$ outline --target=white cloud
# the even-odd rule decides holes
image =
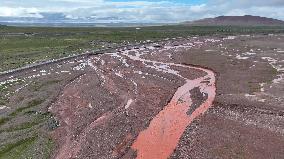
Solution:
[[[43,15],[39,14],[39,10],[35,8],[26,8],[20,7],[16,8],[6,7],[0,7],[0,16],[7,17],[29,17],[42,18],[42,16]]]
[[[284,5],[284,1],[282,0],[209,0],[209,3],[213,5],[221,5],[225,4],[231,7],[249,8],[252,7],[261,6],[272,7],[270,6],[279,7],[283,7]]]
[[[207,7],[206,4],[201,4],[203,5],[198,5],[190,6],[189,10],[190,8],[190,11],[195,12],[200,12],[198,13],[203,12],[207,10],[206,7]]]
[[[244,14],[258,15],[276,18],[284,20],[284,13],[280,11],[284,10],[284,0],[271,0],[267,1],[261,0],[257,1],[241,0],[209,0],[208,3],[192,5],[183,3],[174,3],[174,1],[167,0],[159,1],[151,1],[143,0],[119,2],[112,2],[108,0],[47,0],[43,1],[35,0],[28,0],[24,1],[20,0],[15,0],[11,1],[5,0],[0,0],[0,3],[3,2],[0,8],[0,16],[11,17],[36,17],[38,18],[42,17],[41,13],[55,13],[55,12],[64,14],[67,18],[74,19],[93,19],[95,22],[102,21],[143,22],[176,22],[199,19],[200,18],[212,17],[222,15],[246,15]]]

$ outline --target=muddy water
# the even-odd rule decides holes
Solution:
[[[203,113],[211,106],[215,96],[216,87],[215,86],[215,76],[213,72],[209,70],[201,68],[195,67],[186,66],[178,64],[170,63],[161,63],[167,66],[166,69],[160,70],[166,73],[170,73],[180,77],[182,77],[177,71],[174,71],[169,67],[172,66],[184,67],[190,69],[198,69],[203,71],[207,73],[207,75],[203,77],[192,80],[186,79],[183,77],[185,80],[185,84],[183,86],[179,87],[174,96],[170,102],[150,123],[149,127],[145,130],[140,133],[131,148],[137,151],[137,159],[149,159],[147,158],[163,159],[168,158],[173,152],[177,145],[180,138],[188,125],[197,117]],[[207,100],[196,109],[191,115],[187,115],[187,111],[191,108],[192,103],[190,91],[195,88],[199,88],[201,93],[203,93],[204,96],[207,95]],[[133,60],[137,60],[143,62],[152,63],[152,69],[155,64],[160,62],[142,59],[138,56],[132,56],[128,54],[124,54]],[[155,69],[159,70],[158,67]]]

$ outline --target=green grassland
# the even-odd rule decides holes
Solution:
[[[54,94],[60,90],[58,88],[60,80],[51,80],[47,81],[34,81],[31,85],[27,85],[29,92],[17,95],[17,97],[12,100],[5,100],[4,104],[10,104],[11,109],[8,113],[0,115],[0,137],[1,135],[0,144],[0,159],[33,158],[48,158],[53,150],[55,145],[48,134],[48,132],[54,129],[58,126],[58,123],[52,115],[46,108],[51,104],[51,101]],[[13,84],[20,87],[26,84],[25,82],[18,82]],[[13,89],[13,86],[7,85],[6,90]],[[15,102],[11,106],[11,102]],[[42,93],[47,92],[49,93]]]
[[[102,47],[105,43],[109,44],[117,43],[117,45],[124,43],[126,41],[131,42],[147,40],[156,40],[171,37],[186,36],[193,35],[232,34],[270,33],[284,33],[284,27],[232,27],[204,26],[200,27],[196,26],[187,26],[177,25],[175,26],[165,26],[143,27],[139,30],[133,27],[115,28],[78,28],[32,27],[12,27],[0,26],[0,72],[10,69],[24,66],[34,62],[63,57],[74,54],[78,54],[82,53],[86,50],[95,50]],[[90,43],[93,41],[98,43]]]

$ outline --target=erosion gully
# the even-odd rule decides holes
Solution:
[[[165,69],[162,71],[169,73],[182,77],[185,81],[184,85],[178,88],[170,102],[151,122],[148,128],[140,133],[138,137],[133,144],[132,148],[137,151],[137,159],[154,158],[159,159],[157,158],[163,159],[168,158],[174,150],[177,145],[180,138],[188,125],[197,117],[201,114],[205,112],[212,104],[215,97],[216,92],[215,81],[215,76],[213,71],[204,68],[188,66],[179,64],[160,62],[149,60],[143,59],[138,56],[132,56],[127,53],[122,53],[126,56],[133,60],[140,61],[144,63],[151,63],[156,67],[158,62],[160,65],[169,66],[173,66],[182,67],[190,69],[196,69],[204,71],[207,75],[203,77],[199,78],[193,80],[187,79],[178,73],[178,71],[171,70],[170,68]],[[187,111],[191,108],[192,103],[190,91],[195,88],[199,88],[201,93],[204,95],[207,94],[207,100],[198,107],[191,115],[187,115]],[[156,70],[159,70],[158,66]]]
[[[161,48],[149,47],[148,48],[144,47],[128,49],[121,49],[113,53],[109,53],[99,56],[106,56],[110,59],[115,57],[120,59],[120,60],[126,67],[137,62],[142,63],[147,68],[154,69],[158,72],[170,75],[176,78],[182,79],[184,84],[178,88],[170,101],[151,121],[148,128],[140,132],[132,144],[131,149],[137,152],[137,159],[153,158],[158,159],[164,159],[169,157],[173,152],[178,144],[179,140],[184,132],[187,126],[190,125],[193,120],[205,112],[212,104],[215,97],[216,88],[215,85],[216,80],[214,72],[205,68],[174,63],[171,59],[172,53],[182,49],[186,50],[198,46],[202,45],[203,42],[193,43],[190,42],[177,46],[168,45]],[[55,158],[70,158],[75,157],[80,148],[76,147],[70,148],[70,145],[83,145],[80,140],[75,142],[75,144],[70,141],[65,143],[65,146],[62,147]],[[187,113],[193,104],[190,91],[197,88],[201,92],[206,99],[190,114]],[[206,75],[194,79],[190,79],[180,72],[181,69],[196,70],[203,72]],[[105,81],[103,73],[99,71],[95,61],[99,58],[92,58],[88,60],[87,64],[101,74],[101,78]],[[156,59],[155,56],[159,53],[167,54],[168,59],[164,61],[160,59]],[[91,128],[94,128],[98,122],[110,115],[106,114],[96,120]],[[128,99],[125,109],[129,108],[136,99]],[[119,77],[123,77],[123,72],[112,72]],[[100,62],[104,64],[106,62],[102,61]],[[139,97],[139,93],[135,92]],[[142,74],[142,71],[137,73]]]

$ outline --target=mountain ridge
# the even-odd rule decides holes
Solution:
[[[206,26],[219,26],[217,25],[224,26],[281,26],[283,25],[284,27],[284,21],[276,19],[258,16],[246,15],[242,16],[220,16],[213,18],[207,18],[194,21],[187,21],[182,23],[182,24],[187,25],[196,26],[200,25],[201,26],[205,25]]]

